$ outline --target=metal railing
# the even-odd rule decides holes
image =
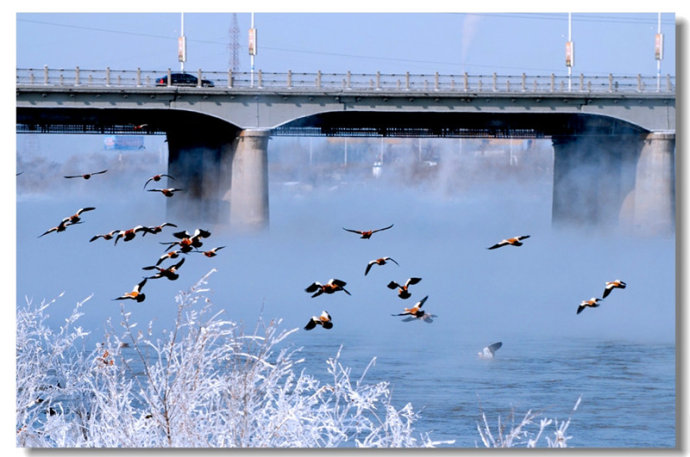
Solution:
[[[573,76],[539,75],[500,75],[496,73],[485,75],[472,75],[465,73],[452,75],[432,74],[418,74],[350,73],[300,73],[289,71],[285,73],[215,71],[205,72],[200,69],[190,74],[197,76],[197,87],[201,87],[201,79],[213,81],[214,87],[204,87],[205,90],[225,90],[230,89],[264,91],[344,92],[349,91],[369,92],[456,93],[536,94],[567,93],[675,94],[675,77],[670,75],[660,76],[614,76],[586,76],[582,74]],[[170,69],[161,71],[151,70],[115,70],[108,68],[103,70],[59,69],[45,67],[37,69],[27,68],[17,68],[17,86],[109,88],[147,88],[168,86],[166,77],[172,73]],[[164,84],[156,83],[163,77]]]

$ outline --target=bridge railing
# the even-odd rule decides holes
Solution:
[[[350,73],[301,73],[289,71],[285,73],[267,72],[197,71],[189,71],[198,78],[212,80],[215,86],[204,90],[242,89],[259,91],[274,90],[338,92],[347,91],[419,92],[498,93],[659,93],[674,94],[676,81],[672,76],[613,75],[599,76],[574,75],[570,77],[552,74],[548,75],[501,75],[497,74],[477,75],[464,74],[445,75],[437,73],[421,74]],[[56,69],[46,67],[38,69],[17,69],[17,86],[74,87],[121,87],[125,88],[148,87],[157,87],[156,81],[168,74],[171,70],[116,70],[107,68],[103,70],[81,69]]]

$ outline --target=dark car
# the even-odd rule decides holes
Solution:
[[[192,74],[184,73],[171,73],[171,85],[180,86],[187,86],[194,87],[198,86],[198,78]],[[168,75],[156,79],[156,86],[168,86]],[[214,83],[208,80],[202,79],[201,84],[202,87],[214,87]]]

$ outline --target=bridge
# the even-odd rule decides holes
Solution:
[[[477,138],[548,138],[554,146],[553,223],[578,224],[588,222],[616,224],[623,208],[632,213],[634,224],[646,232],[673,232],[675,215],[675,77],[614,76],[496,75],[385,74],[272,73],[194,72],[200,82],[194,87],[155,84],[172,71],[52,69],[17,69],[17,133],[166,134],[169,145],[169,172],[188,190],[183,198],[170,199],[168,212],[210,222],[228,222],[237,228],[261,228],[269,224],[267,153],[269,137],[291,135]],[[212,80],[212,88],[202,85],[200,80]]]

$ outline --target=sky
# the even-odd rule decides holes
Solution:
[[[255,12],[254,17],[258,50],[254,61],[255,69],[267,72],[317,72],[391,73],[492,74],[566,75],[565,46],[570,31],[575,51],[573,74],[598,75],[655,75],[654,40],[658,25],[658,13],[572,13],[569,21],[568,13],[424,13],[339,13]],[[247,43],[252,14],[248,12],[231,13],[177,12],[173,13],[18,13],[16,17],[17,68],[59,68],[152,70],[179,69],[177,40],[183,30],[187,43],[186,70],[225,71],[232,66],[232,46],[238,44],[239,71],[249,71],[251,66]],[[675,34],[674,13],[661,13],[661,30],[665,38],[664,58],[661,63],[661,73],[675,75]],[[232,30],[235,18],[238,26],[237,41],[233,37]]]

